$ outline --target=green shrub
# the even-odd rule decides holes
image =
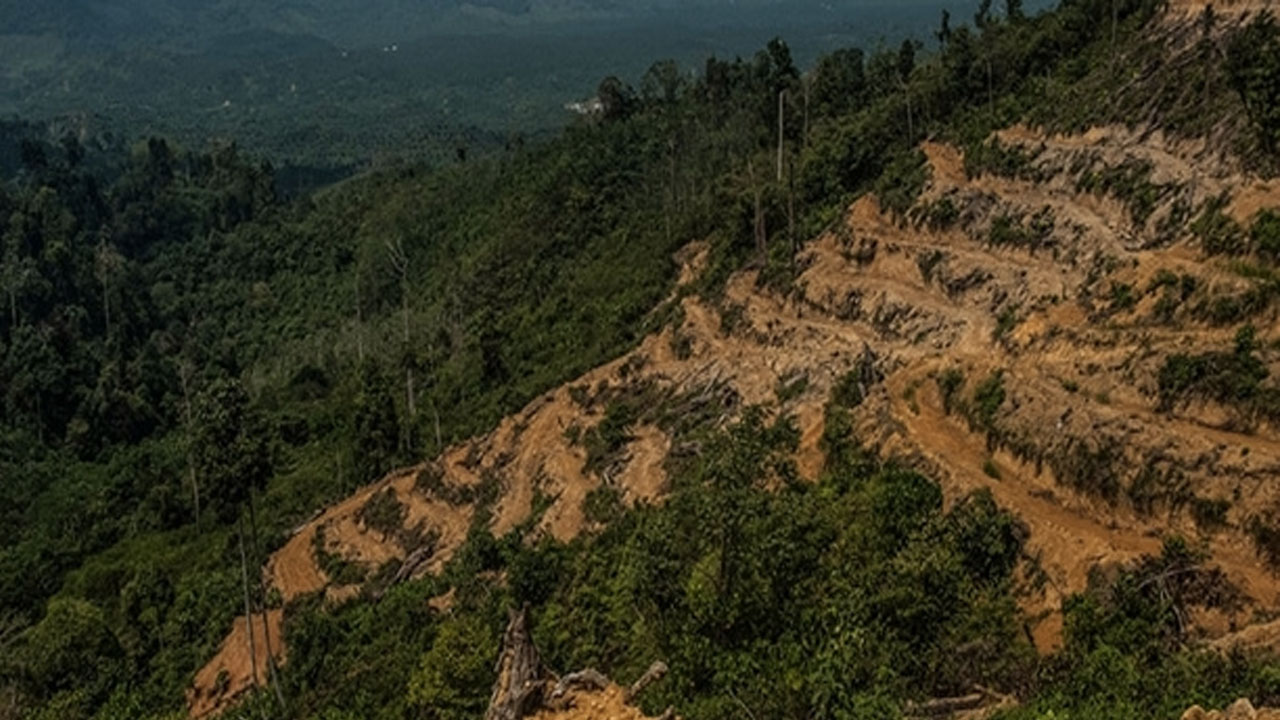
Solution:
[[[421,709],[439,720],[468,720],[482,715],[487,704],[488,692],[495,678],[494,661],[498,654],[499,633],[478,616],[466,616],[445,624],[410,679],[408,687],[408,700],[410,705]]]
[[[945,259],[945,255],[940,251],[935,249],[930,251],[921,251],[916,258],[917,267],[919,268],[923,282],[927,285],[932,283],[933,277],[937,266]]]
[[[324,525],[320,525],[315,530],[313,536],[313,555],[316,559],[318,566],[332,584],[340,586],[362,584],[368,576],[368,569],[359,563],[350,561],[338,554],[329,552],[326,545],[326,530]]]
[[[951,228],[959,221],[960,213],[958,209],[950,196],[944,196],[930,203],[924,204],[915,210],[914,215],[920,221],[929,229],[936,232]]]
[[[974,390],[971,409],[972,415],[978,427],[988,431],[994,430],[997,415],[1006,398],[1003,370],[997,370],[980,383]]]
[[[1038,180],[1039,176],[1034,167],[1035,155],[1019,144],[1004,144],[997,138],[992,138],[987,141],[969,146],[966,150],[964,157],[966,175],[972,179],[984,173],[1014,179]]]
[[[1100,194],[1109,194],[1126,204],[1135,223],[1144,226],[1159,202],[1172,188],[1155,184],[1150,179],[1153,168],[1148,161],[1129,159],[1118,166],[1086,171],[1078,179],[1076,185],[1079,191]]]
[[[1270,405],[1270,395],[1261,383],[1270,375],[1265,365],[1255,354],[1256,346],[1255,331],[1252,326],[1243,326],[1237,334],[1235,349],[1230,352],[1210,352],[1194,355],[1179,353],[1168,357],[1158,374],[1159,409],[1169,411],[1178,403],[1187,398],[1199,397],[1213,400],[1249,412],[1261,411],[1269,416],[1274,410]]]
[[[1227,525],[1227,514],[1230,508],[1230,501],[1225,499],[1208,499],[1196,497],[1191,500],[1191,513],[1198,527],[1204,530],[1216,530]]]
[[[883,207],[904,217],[915,203],[927,180],[929,171],[926,156],[915,148],[908,151],[899,153],[893,156],[874,185],[874,189]]]
[[[1250,237],[1254,252],[1271,262],[1280,261],[1280,214],[1273,210],[1265,210],[1257,214],[1250,230]]]
[[[1137,304],[1138,299],[1132,286],[1128,284],[1112,282],[1110,292],[1110,311],[1114,313],[1130,310]]]
[[[1001,474],[999,469],[991,458],[987,458],[982,465],[983,472],[989,477],[996,480],[1001,480]]]
[[[591,523],[608,524],[617,520],[625,510],[621,493],[616,487],[601,485],[591,490],[584,500],[583,509],[585,516]]]
[[[996,325],[993,331],[993,339],[998,341],[1003,339],[1016,327],[1018,320],[1018,312],[1019,306],[1015,304],[1011,304],[1005,306],[998,315]]]
[[[1251,516],[1246,524],[1246,529],[1253,541],[1258,554],[1264,558],[1271,568],[1280,568],[1280,528],[1271,515],[1260,515]]]
[[[381,491],[374,494],[357,512],[357,518],[369,528],[377,531],[385,538],[399,535],[403,530],[403,523],[406,511],[393,489],[388,487]]]
[[[1272,15],[1267,12],[1258,14],[1242,31],[1233,34],[1227,47],[1225,68],[1231,85],[1239,95],[1256,129],[1260,145],[1269,152],[1274,152],[1280,142],[1280,89],[1274,81],[1280,73],[1280,37]]]
[[[938,375],[937,382],[943,405],[944,412],[949,415],[956,407],[955,403],[965,383],[964,373],[959,368],[949,368]]]
[[[648,394],[641,392],[631,395],[613,399],[606,405],[604,417],[592,428],[583,434],[584,443],[587,451],[587,469],[597,473],[602,472],[618,455],[632,439],[630,427],[640,420]]]
[[[1205,252],[1212,255],[1239,255],[1248,251],[1243,231],[1236,222],[1222,212],[1229,200],[1225,195],[1209,201],[1200,215],[1191,226],[1192,232],[1198,237]]]
[[[809,377],[807,372],[800,372],[789,376],[784,376],[778,380],[775,390],[775,394],[779,404],[785,404],[797,398],[809,388]]]

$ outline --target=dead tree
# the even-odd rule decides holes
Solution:
[[[592,668],[567,674],[557,680],[543,665],[529,635],[527,609],[509,611],[509,622],[504,635],[501,653],[495,667],[496,678],[485,720],[519,720],[540,709],[559,711],[568,710],[577,702],[574,692],[597,693],[608,690],[613,684],[607,676]],[[631,705],[645,689],[663,678],[669,672],[666,663],[655,661],[643,675],[624,692],[623,701]],[[674,711],[668,710],[662,717],[668,720],[674,717]]]
[[[412,348],[410,331],[409,276],[410,266],[408,256],[403,247],[403,241],[397,238],[394,242],[388,239],[385,243],[389,261],[399,278],[401,287],[403,337],[405,357],[406,399],[410,427],[416,418],[416,408],[414,386],[413,363],[409,361]],[[406,448],[412,451],[412,446]]]
[[[753,233],[756,246],[762,265],[766,262],[768,257],[767,234],[763,204],[763,193],[757,181],[752,160],[749,156],[747,164],[748,178],[753,198]]]
[[[258,601],[264,625],[263,630],[269,681],[273,689],[282,710],[286,709],[286,704],[279,680],[272,644],[267,592],[266,584],[259,573],[258,584]],[[250,513],[251,533],[252,542],[251,549],[254,568],[261,568],[261,553],[257,529],[255,505],[253,499],[253,491],[250,487],[248,504]]]
[[[562,697],[571,690],[579,691],[583,690],[597,692],[603,691],[609,687],[610,681],[606,676],[591,667],[581,671],[570,673],[562,677],[557,683],[551,694],[552,698]]]
[[[977,709],[986,703],[984,694],[976,693],[970,695],[946,698],[938,698],[918,703],[908,702],[904,714],[909,717],[931,717],[948,716],[958,712]]]
[[[529,636],[527,608],[509,612],[509,622],[504,635],[502,650],[495,668],[497,676],[485,720],[520,720],[541,699],[546,677],[539,655]]]
[[[359,364],[363,366],[364,360],[364,329],[360,277],[359,266],[357,265],[354,273],[355,287],[355,327],[357,343],[357,355]]]
[[[663,661],[654,661],[646,672],[629,687],[625,695],[625,701],[629,704],[634,704],[634,702],[641,693],[652,684],[662,679],[668,673],[668,667]]]
[[[777,116],[778,136],[777,159],[777,182],[781,183],[783,179],[784,141],[784,104],[786,97],[786,90],[784,89],[778,92],[778,109]]]
[[[193,425],[192,412],[191,387],[195,371],[194,363],[185,355],[177,361],[178,376],[182,392],[183,400],[185,451],[187,461],[189,481],[191,485],[193,498],[193,506],[197,527],[200,520],[200,489],[192,449],[193,445],[192,432]]]
[[[258,684],[258,673],[255,641],[254,636],[252,604],[251,605],[247,567],[247,562],[244,539],[243,519],[238,517],[238,533],[241,564],[246,626],[252,673],[252,685],[256,688]]]

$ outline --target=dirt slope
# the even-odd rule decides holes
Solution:
[[[614,684],[601,691],[575,691],[570,693],[567,701],[570,707],[563,710],[543,709],[530,716],[531,720],[646,720],[649,716],[644,715],[639,709],[625,702],[625,689]]]
[[[1207,326],[1178,307],[1170,318],[1155,319],[1158,292],[1147,289],[1162,271],[1196,276],[1201,294],[1238,286],[1243,280],[1224,263],[1205,259],[1190,234],[1187,210],[1227,192],[1230,213],[1245,222],[1260,208],[1280,206],[1280,188],[1248,177],[1199,146],[1122,128],[1101,128],[1077,137],[1047,136],[1019,126],[999,134],[1002,143],[1022,148],[1030,159],[1026,177],[968,176],[960,151],[942,144],[924,144],[933,177],[911,220],[887,216],[871,196],[858,200],[841,223],[806,247],[795,292],[785,297],[759,287],[752,271],[733,276],[719,305],[678,293],[679,318],[626,355],[532,401],[489,434],[461,443],[430,463],[394,473],[304,524],[263,570],[286,601],[317,591],[338,603],[360,592],[359,581],[390,562],[411,576],[443,568],[478,517],[500,535],[529,522],[529,535],[571,539],[591,526],[583,502],[600,485],[614,487],[625,504],[660,502],[666,490],[665,459],[678,448],[660,417],[643,418],[619,449],[591,458],[584,440],[620,398],[638,398],[723,422],[751,404],[794,415],[802,435],[797,465],[812,480],[822,471],[823,406],[839,378],[869,360],[884,378],[855,413],[862,443],[939,478],[949,502],[984,487],[1030,527],[1028,574],[1043,578],[1023,591],[1032,634],[1043,651],[1061,642],[1060,599],[1085,588],[1092,570],[1159,552],[1162,536],[1177,532],[1199,543],[1245,598],[1241,607],[1205,618],[1201,634],[1224,637],[1280,605],[1280,581],[1259,559],[1245,529],[1252,515],[1280,504],[1280,440],[1274,428],[1243,423],[1228,409],[1203,403],[1157,413],[1155,380],[1164,357],[1175,351],[1230,347],[1235,328]],[[249,685],[243,638],[234,630],[220,653],[197,677],[189,708],[197,718],[223,707]],[[1117,168],[1144,162],[1160,192],[1149,215],[1138,220],[1121,198],[1080,190],[1081,174]],[[945,401],[938,378],[949,370],[964,378],[956,396],[972,409],[975,388],[998,371],[1006,398],[983,427]],[[390,492],[400,510],[396,527],[369,528],[367,507]],[[682,253],[682,284],[695,280],[707,250],[693,244]],[[1222,522],[1206,526],[1192,516],[1197,501],[1225,501]],[[1273,309],[1254,319],[1264,344],[1278,339]],[[1253,645],[1280,640],[1280,629],[1254,629]],[[1012,242],[995,242],[1000,223],[1021,229]],[[945,223],[928,219],[944,200],[955,211]],[[214,682],[221,667],[230,668],[230,681],[220,692]],[[1121,284],[1136,296],[1130,304],[1114,301]],[[1134,498],[1149,484],[1155,494],[1143,507]],[[572,717],[614,717],[604,697],[598,714]]]
[[[197,673],[193,686],[187,693],[188,708],[193,717],[202,717],[221,710],[255,684],[253,673],[254,661],[250,655],[246,620],[241,616],[236,619],[232,631],[223,642],[216,657]],[[261,616],[254,616],[254,644],[257,672],[256,685],[266,687],[269,677],[268,655],[266,645],[266,633],[270,631],[270,643],[280,662],[284,661],[282,633],[283,610],[268,611],[265,619]]]

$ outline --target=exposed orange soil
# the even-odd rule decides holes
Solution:
[[[407,553],[396,540],[364,527],[357,517],[360,509],[376,494],[390,488],[405,508],[405,528],[429,527],[439,534],[436,554],[423,566],[423,571],[439,571],[452,553],[464,540],[470,520],[471,507],[456,507],[418,492],[414,488],[418,468],[398,472],[331,507],[299,529],[282,548],[271,556],[264,570],[266,582],[278,590],[286,603],[308,593],[324,591],[327,602],[334,605],[346,602],[358,596],[360,585],[334,586],[318,564],[315,548],[317,531],[323,527],[325,551],[373,570],[386,561],[403,559]],[[216,654],[197,674],[188,695],[188,709],[192,717],[198,718],[222,711],[253,686],[244,621],[241,617]],[[284,643],[279,631],[283,612],[274,609],[271,616],[273,621],[272,648],[284,663]],[[260,633],[256,635],[260,675],[265,672],[265,647]],[[220,694],[217,683],[219,671],[228,670],[228,681]]]
[[[555,710],[543,709],[529,716],[533,720],[647,720],[647,716],[637,708],[626,703],[624,689],[616,685],[611,685],[603,691],[580,692],[570,691],[568,698],[572,706],[564,710]]]
[[[193,717],[203,717],[223,710],[235,703],[242,694],[256,684],[265,687],[269,678],[269,667],[267,663],[266,632],[270,632],[271,648],[280,663],[284,661],[282,633],[283,612],[280,608],[267,611],[265,623],[262,615],[255,614],[253,618],[257,679],[253,678],[253,663],[249,651],[247,624],[243,616],[237,617],[231,632],[224,641],[217,656],[197,673],[193,688],[187,691],[188,708]],[[219,676],[224,674],[227,692],[217,693]]]
[[[666,491],[667,475],[663,465],[671,448],[670,438],[657,427],[650,425],[641,425],[634,430],[633,439],[627,448],[628,460],[626,466],[616,479],[618,486],[624,489],[624,501],[630,506],[657,502]]]
[[[418,573],[439,571],[463,541],[476,508],[447,501],[459,490],[497,484],[490,529],[501,535],[529,521],[536,505],[545,508],[532,532],[566,541],[589,529],[582,502],[601,483],[617,487],[628,504],[661,502],[668,483],[664,465],[674,440],[653,424],[634,426],[623,454],[600,474],[587,470],[585,448],[571,439],[600,421],[611,394],[650,387],[687,396],[725,397],[721,422],[751,404],[794,416],[802,437],[796,461],[803,476],[814,480],[822,470],[823,407],[836,381],[867,357],[885,377],[855,413],[861,443],[938,478],[949,503],[983,487],[1028,526],[1027,578],[1038,564],[1046,581],[1024,588],[1023,602],[1037,646],[1046,651],[1061,642],[1060,599],[1085,588],[1092,568],[1123,563],[1160,550],[1163,535],[1177,532],[1204,544],[1211,561],[1249,598],[1245,610],[1205,626],[1207,637],[1249,626],[1254,615],[1280,609],[1280,581],[1259,562],[1243,529],[1248,515],[1280,503],[1280,439],[1269,427],[1242,434],[1225,409],[1199,403],[1170,414],[1155,413],[1155,377],[1168,352],[1231,346],[1232,328],[1210,328],[1180,317],[1174,325],[1153,322],[1151,296],[1124,312],[1107,310],[1111,283],[1128,283],[1141,291],[1160,270],[1191,273],[1211,283],[1239,281],[1224,269],[1202,261],[1189,236],[1155,241],[1155,227],[1170,210],[1166,202],[1141,226],[1116,199],[1079,193],[1065,170],[1081,152],[1108,166],[1140,157],[1194,203],[1243,186],[1232,212],[1251,214],[1270,205],[1269,192],[1208,157],[1202,147],[1118,128],[1100,128],[1081,136],[1048,137],[1023,126],[1001,132],[1002,141],[1030,147],[1049,179],[1036,183],[1001,177],[967,178],[959,151],[935,142],[923,146],[934,173],[921,202],[948,197],[961,209],[961,221],[949,229],[934,231],[887,215],[872,196],[851,206],[844,222],[805,248],[796,293],[783,297],[759,287],[754,271],[731,277],[722,302],[743,309],[732,334],[722,328],[720,308],[693,296],[682,297],[683,323],[646,337],[634,351],[536,399],[490,432],[450,448],[434,463],[394,474],[319,514],[270,559],[264,573],[287,601],[329,587],[315,553],[316,532],[323,527],[325,552],[372,569],[412,551],[359,523],[358,511],[377,493],[390,488],[406,509],[405,528],[432,529],[440,538]],[[1045,463],[1021,460],[1005,449],[994,450],[956,414],[945,414],[936,374],[953,367],[965,373],[964,396],[994,371],[1003,371],[1007,397],[996,423],[1023,457],[1058,458],[1080,445],[1117,447],[1110,464],[1125,484],[1148,466],[1179,474],[1194,497],[1232,499],[1225,528],[1202,533],[1185,508],[1139,515],[1123,496],[1109,502],[1074,490]],[[998,212],[1027,216],[1047,207],[1053,212],[1052,248],[991,247],[986,228]],[[217,663],[228,664],[244,642],[234,634],[197,680],[193,698],[209,697]],[[680,254],[682,284],[693,282],[706,261],[706,246],[694,244]],[[777,396],[781,380],[806,376],[804,390],[781,404]],[[417,473],[439,473],[444,498],[415,487]],[[1250,629],[1263,643],[1280,644],[1280,630]],[[248,671],[239,669],[226,697],[246,688]],[[1012,307],[1016,321],[1002,338],[998,318]],[[202,715],[215,705],[192,701],[192,714]],[[690,352],[676,354],[677,332]]]
[[[1247,699],[1239,699],[1223,710],[1206,710],[1199,706],[1194,706],[1183,713],[1180,720],[1280,720],[1280,710],[1268,708],[1259,708],[1255,709]]]

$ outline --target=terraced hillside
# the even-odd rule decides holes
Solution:
[[[229,146],[204,155],[153,138],[119,160],[119,178],[99,177],[77,140],[23,142],[16,176],[0,190],[3,308],[0,319],[0,513],[14,530],[0,542],[0,720],[214,717],[289,720],[515,720],[544,711],[566,717],[895,718],[955,713],[1001,720],[1172,718],[1197,708],[1280,707],[1280,334],[1280,28],[1263,3],[1067,0],[1044,14],[1012,0],[978,4],[972,20],[942,15],[930,42],[833,53],[802,73],[784,42],[686,78],[675,63],[655,63],[636,91],[609,79],[600,117],[580,119],[555,137],[438,169],[398,165],[294,201],[277,195],[273,169]]]
[[[1252,226],[1261,211],[1280,206],[1280,189],[1206,157],[1204,147],[1139,130],[1102,126],[1082,135],[1052,135],[1018,125],[993,135],[978,159],[942,142],[925,142],[930,181],[909,213],[896,217],[865,196],[800,255],[797,281],[787,292],[766,287],[753,269],[737,273],[714,300],[687,292],[705,264],[707,248],[696,242],[681,252],[682,285],[660,310],[671,320],[632,352],[535,400],[488,435],[469,440],[428,463],[396,473],[300,527],[264,571],[286,601],[320,589],[336,604],[360,591],[337,574],[358,565],[360,579],[391,563],[411,575],[438,571],[465,540],[467,525],[480,514],[497,537],[514,530],[568,541],[599,526],[592,507],[606,493],[616,493],[627,506],[663,502],[671,458],[699,451],[684,441],[692,424],[728,424],[749,407],[794,417],[802,439],[795,459],[802,476],[814,482],[823,470],[824,405],[852,377],[858,396],[853,435],[881,456],[937,477],[951,500],[984,487],[1030,531],[1018,591],[1035,644],[1044,653],[1062,644],[1062,600],[1089,587],[1090,577],[1159,553],[1163,537],[1178,533],[1202,548],[1226,587],[1187,618],[1201,638],[1257,644],[1262,620],[1280,609],[1280,580],[1273,568],[1280,496],[1280,445],[1274,408],[1215,393],[1216,374],[1246,371],[1262,379],[1278,370],[1276,314],[1270,295],[1240,311],[1250,331],[1216,317],[1215,307],[1269,289],[1272,278],[1244,261],[1208,253],[1204,227],[1212,222]],[[196,715],[220,704],[207,684],[192,694]],[[246,668],[233,668],[229,695],[248,682]],[[1249,398],[1267,398],[1271,380],[1259,379]],[[200,677],[207,683],[227,661],[220,655]]]

